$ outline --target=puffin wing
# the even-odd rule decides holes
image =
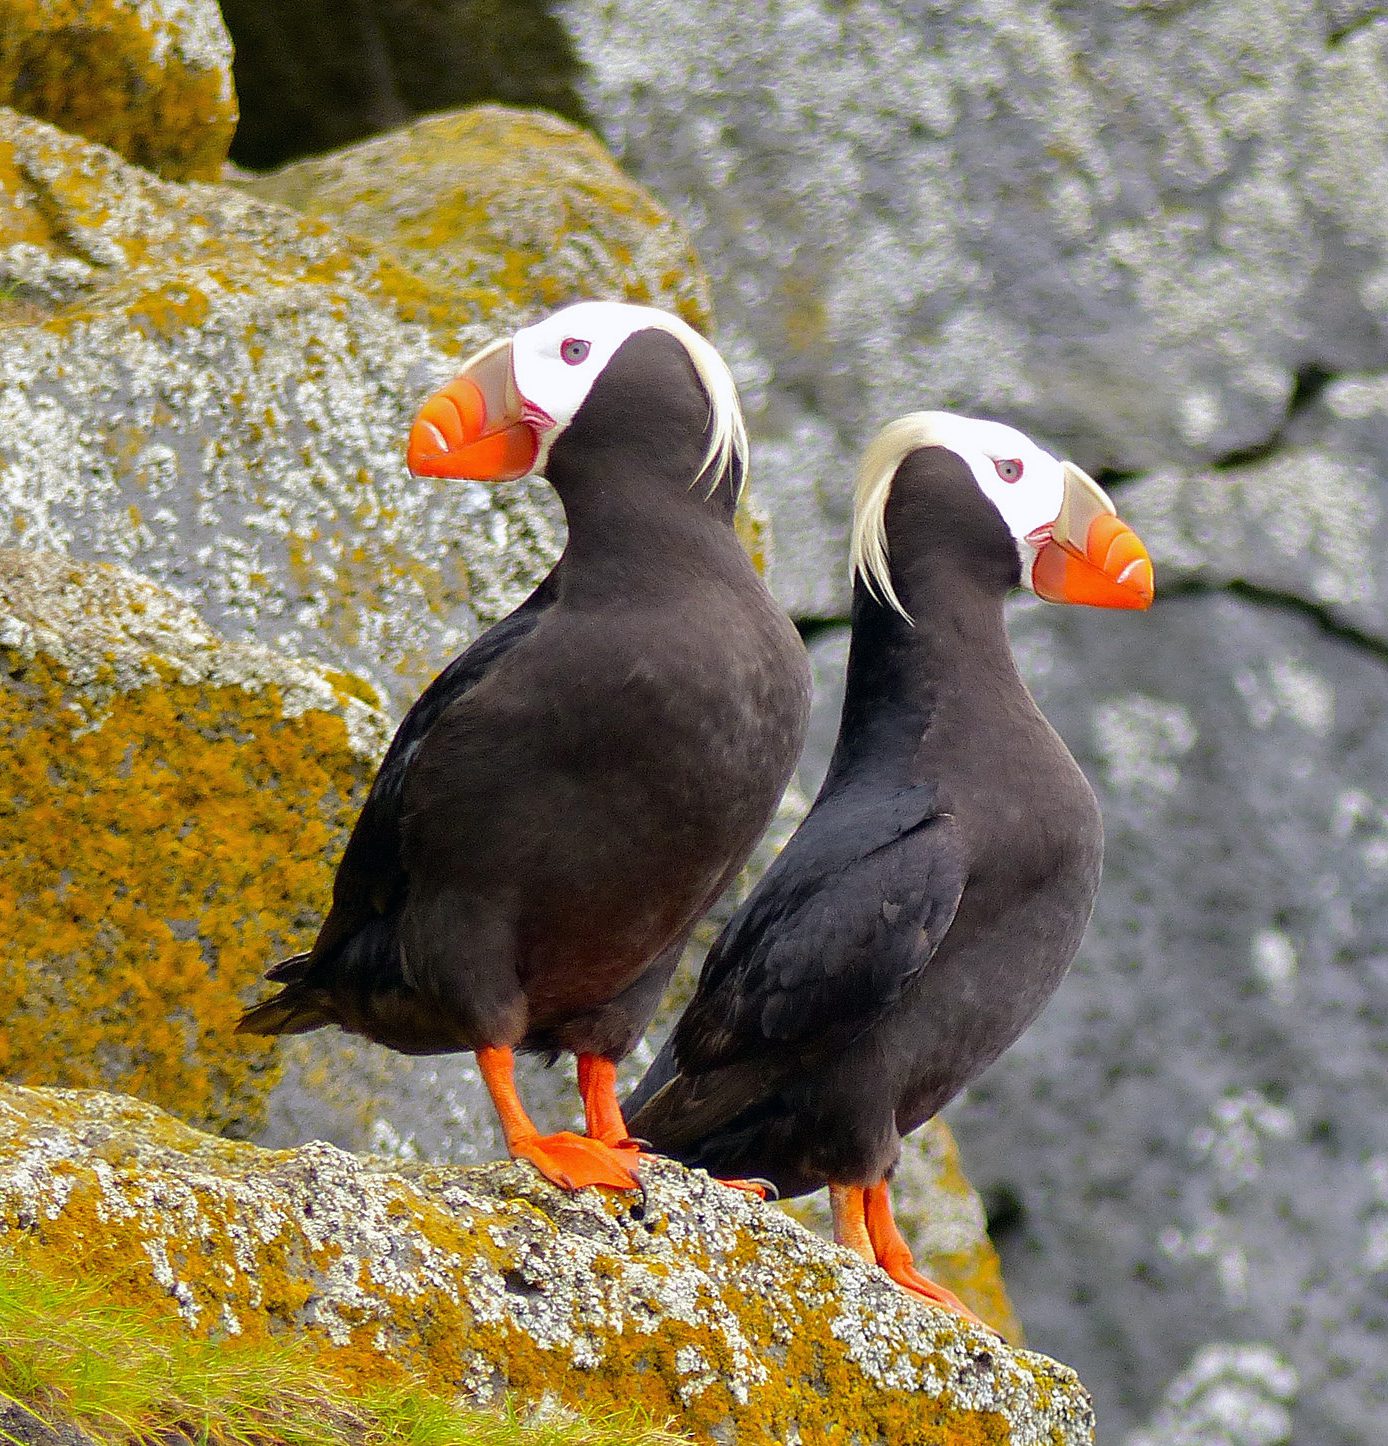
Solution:
[[[407,879],[402,853],[402,823],[406,780],[420,748],[446,710],[468,694],[519,643],[533,631],[557,596],[555,572],[551,572],[519,607],[477,639],[432,681],[406,714],[394,736],[354,826],[334,880],[332,905],[311,950],[272,965],[265,977],[285,986],[280,993],[248,1010],[237,1027],[240,1032],[267,1033],[298,1032],[328,1022],[319,1006],[318,985],[344,951],[353,956],[348,966],[350,973],[370,975],[395,956],[393,929],[386,926],[386,916],[403,901]]]
[[[632,1095],[632,1129],[662,1147],[730,1119],[785,1074],[845,1047],[891,1008],[927,966],[953,919],[967,878],[964,850],[951,816],[939,810],[934,785],[913,785],[887,793],[850,790],[819,802],[711,949],[693,999],[648,1076]]]

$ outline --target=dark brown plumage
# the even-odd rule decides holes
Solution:
[[[892,1222],[885,1187],[904,1136],[930,1118],[1024,1031],[1058,985],[1080,943],[1098,885],[1103,844],[1093,791],[1016,673],[1003,622],[1004,595],[1031,576],[1031,556],[1052,541],[1028,523],[1033,542],[1014,531],[979,485],[980,467],[1013,471],[1011,450],[964,456],[940,444],[910,448],[894,467],[884,517],[891,583],[911,622],[860,575],[855,583],[851,647],[841,728],[826,779],[808,817],[714,944],[689,1007],[629,1104],[631,1128],[660,1151],[723,1176],[765,1177],[785,1196],[831,1186],[838,1238],[886,1266],[902,1283],[948,1305],[959,1303],[918,1275]],[[1037,473],[1060,465],[1033,448]]]
[[[578,1053],[591,1132],[622,1138],[610,1067],[639,1040],[690,930],[742,865],[772,815],[801,745],[808,703],[808,668],[796,631],[759,580],[732,530],[740,457],[713,480],[702,476],[711,405],[679,336],[637,325],[615,350],[549,448],[543,470],[563,501],[570,534],[560,563],[525,603],[451,664],[411,708],[391,746],[338,869],[331,909],[312,950],[271,970],[283,991],[247,1013],[244,1030],[291,1033],[332,1023],[410,1054],[476,1049],[513,1148],[565,1183],[631,1184],[630,1166],[587,1169],[567,1136],[562,1159],[534,1141],[509,1085],[511,1049]],[[540,410],[544,396],[521,398]]]

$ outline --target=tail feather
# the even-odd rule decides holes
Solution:
[[[270,981],[286,983],[302,980],[307,974],[312,951],[305,951],[288,957],[271,966],[265,973],[265,978]]]
[[[747,1061],[721,1067],[696,1076],[676,1073],[651,1093],[625,1118],[633,1136],[650,1141],[656,1150],[682,1160],[700,1154],[714,1136],[721,1133],[764,1100],[779,1083],[783,1072],[771,1070],[763,1061]]]
[[[270,1035],[301,1034],[337,1021],[320,991],[308,988],[297,982],[291,983],[277,994],[246,1010],[235,1027],[235,1032],[241,1034]]]
[[[285,985],[279,992],[246,1010],[235,1027],[236,1034],[276,1035],[304,1033],[337,1021],[324,990],[310,986],[306,981],[310,971],[311,950],[281,960],[266,971],[265,979]]]

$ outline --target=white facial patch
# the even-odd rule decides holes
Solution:
[[[1022,585],[1031,590],[1034,561],[1061,509],[1065,492],[1064,465],[1014,428],[1000,423],[942,412],[916,412],[888,424],[871,442],[859,467],[852,534],[851,567],[883,601],[910,620],[892,585],[886,544],[885,511],[895,473],[906,456],[917,449],[940,445],[955,453],[969,468],[980,488],[997,509],[1017,545]]]
[[[588,302],[570,306],[515,334],[512,351],[515,380],[522,399],[545,414],[555,425],[541,441],[551,440],[572,420],[597,378],[620,346],[636,331],[650,327],[649,309],[611,302]]]
[[[1060,513],[1065,489],[1063,465],[1015,428],[993,421],[936,413],[933,431],[936,443],[954,451],[970,468],[981,490],[996,506],[1017,545],[1024,586],[1031,587],[1031,570],[1044,532]]]
[[[715,463],[714,484],[735,453],[746,467],[747,440],[731,374],[713,346],[679,318],[658,309],[619,302],[602,301],[576,303],[515,334],[512,349],[515,383],[530,415],[539,421],[540,452],[535,469],[541,473],[553,442],[576,415],[599,376],[623,343],[639,330],[663,330],[680,341],[708,395],[714,431],[706,463]]]

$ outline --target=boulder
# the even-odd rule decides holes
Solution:
[[[585,118],[575,85],[580,68],[569,37],[545,0],[355,0],[349,7],[332,0],[222,0],[222,10],[236,47],[235,76],[242,114],[231,154],[240,165],[264,169],[304,155],[326,151],[407,122],[412,116],[488,101],[538,107],[578,120]]]
[[[639,1402],[698,1442],[787,1442],[1089,1443],[1094,1439],[1090,1402],[1071,1371],[910,1297],[848,1252],[826,1245],[772,1209],[668,1162],[647,1162],[642,1194],[563,1193],[520,1162],[481,1167],[393,1166],[318,1143],[277,1153],[198,1134],[146,1104],[109,1094],[0,1088],[0,1228],[79,1273],[100,1275],[117,1301],[161,1309],[204,1336],[257,1338],[291,1330],[340,1372],[366,1383],[403,1366],[436,1388],[484,1403],[509,1392],[523,1405],[551,1398],[592,1411]]]
[[[490,112],[483,127],[504,170],[512,133],[531,137],[529,153],[570,199],[535,209],[535,232],[507,210],[492,233],[486,210],[462,211],[452,232],[441,218],[437,238],[449,282],[429,280],[387,249],[228,186],[172,185],[122,161],[110,151],[0,109],[0,540],[131,565],[155,582],[177,587],[218,631],[294,654],[331,657],[340,668],[370,679],[397,712],[483,626],[511,610],[558,554],[563,530],[550,490],[533,481],[501,488],[410,479],[402,445],[418,403],[455,368],[457,355],[550,307],[552,286],[595,289],[698,311],[701,292],[683,233],[609,168],[605,194],[591,138],[531,117]],[[486,289],[452,285],[471,255],[492,280]],[[620,218],[596,240],[604,194]],[[464,148],[476,167],[482,144],[476,134]],[[389,176],[380,177],[383,212],[389,212]],[[565,258],[552,268],[534,259],[552,252]],[[635,238],[648,226],[654,239],[643,249]]]
[[[624,175],[592,133],[542,112],[482,106],[423,119],[332,154],[297,162],[269,175],[240,181],[248,191],[385,246],[411,270],[466,300],[483,316],[496,316],[499,328],[517,313],[516,295],[551,309],[577,300],[611,298],[662,305],[704,331],[711,322],[707,283],[685,228],[644,189]]]
[[[1372,639],[1388,639],[1388,521],[1383,476],[1388,450],[1388,374],[1348,374],[1328,380],[1295,412],[1275,445],[1224,466],[1208,469],[1163,468],[1123,486],[1123,512],[1161,561],[1164,592],[1185,588],[1242,590],[1247,595],[1317,612],[1331,626]]]
[[[232,79],[232,45],[215,0],[0,0],[0,106],[9,106],[116,150],[125,158],[170,180],[213,180],[219,176],[238,119]]]
[[[342,847],[385,741],[385,718],[349,676],[220,639],[185,603],[121,568],[79,564],[58,555],[0,550],[0,731],[6,762],[7,805],[0,817],[0,992],[6,1000],[0,1074],[12,1080],[131,1090],[208,1127],[246,1131],[258,1125],[278,1069],[261,1046],[230,1032],[266,964],[296,947],[325,904],[334,856]]]
[[[583,96],[620,160],[687,218],[710,268],[727,344],[753,405],[758,462],[780,548],[771,574],[782,597],[800,616],[844,614],[848,480],[866,438],[892,416],[929,405],[994,414],[1035,430],[1093,471],[1200,465],[1267,441],[1317,374],[1383,369],[1388,248],[1383,195],[1388,117],[1388,22],[1375,7],[1278,0],[1271,4],[983,4],[964,25],[952,6],[800,0],[752,17],[736,0],[617,0],[560,5],[588,71]]]

